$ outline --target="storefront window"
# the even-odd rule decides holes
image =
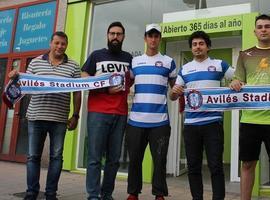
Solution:
[[[215,7],[250,3],[252,12],[269,13],[270,7],[270,2],[267,0],[229,0],[225,1],[223,0],[166,0],[168,1],[160,0],[127,0],[123,1],[115,1],[111,3],[98,4],[94,6],[93,19],[91,35],[90,49],[91,51],[97,49],[106,47],[107,42],[106,35],[107,28],[110,23],[114,21],[121,21],[126,29],[126,37],[124,43],[124,49],[130,52],[134,56],[142,54],[144,50],[143,33],[146,24],[153,23],[158,23],[162,22],[163,14],[166,13],[190,10]]]
[[[260,0],[259,3],[259,12],[261,13],[268,14],[269,16],[270,12],[270,1],[268,0]]]
[[[143,36],[144,32],[143,32],[145,25],[151,22],[151,13],[149,12],[151,7],[151,1],[139,0],[134,1],[130,0],[120,1],[112,3],[97,5],[94,8],[93,22],[91,26],[92,28],[90,47],[91,51],[101,48],[107,47],[107,35],[106,37],[107,28],[111,22],[116,21],[121,21],[126,29],[126,35],[125,40],[123,45],[123,49],[129,52],[135,56],[142,54],[144,49]],[[141,13],[138,16],[138,11]]]

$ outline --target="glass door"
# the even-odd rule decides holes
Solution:
[[[16,113],[19,119],[18,126],[18,134],[16,148],[16,155],[25,155],[27,154],[28,140],[28,125],[26,115],[27,110],[30,100],[30,95],[25,95],[21,100],[18,112]],[[33,58],[26,58],[26,67],[30,63]]]
[[[0,89],[1,95],[2,95],[4,88],[5,84],[5,80],[6,74],[8,63],[8,59],[6,58],[0,58]],[[4,140],[3,127],[5,126],[3,126],[5,122],[4,121],[4,117],[1,113],[3,113],[3,110],[5,106],[3,102],[2,103],[2,98],[0,98],[0,110],[1,108],[0,116],[0,152],[4,151],[3,150],[3,138]]]
[[[178,127],[182,128],[178,130],[180,131],[179,138],[179,151],[178,149],[179,155],[179,162],[178,167],[179,165],[178,174],[179,175],[181,175],[187,172],[188,171],[187,167],[187,163],[185,151],[185,146],[183,134],[184,122],[184,113],[179,113]],[[192,59],[191,57],[186,54],[188,53],[182,52],[181,53],[181,65],[179,66],[182,66],[187,63],[191,61]]]
[[[5,160],[13,160],[12,145],[13,147],[14,139],[14,134],[12,134],[14,126],[13,126],[16,121],[16,113],[15,115],[18,106],[16,104],[16,106],[12,108],[7,108],[3,103],[2,107],[1,118],[5,120],[1,120],[1,127],[3,127],[1,131],[2,138],[1,139],[1,158]],[[22,59],[20,58],[14,58],[8,62],[7,68],[5,76],[12,70],[15,69],[19,71],[21,70]],[[10,80],[6,79],[5,84]]]
[[[1,105],[0,122],[1,126],[0,133],[0,159],[5,160],[21,162],[25,162],[26,158],[28,143],[27,127],[26,112],[29,103],[30,97],[26,95],[16,104],[15,104],[13,108],[7,108],[2,102]],[[5,73],[7,77],[7,75],[11,70],[15,69],[21,72],[25,72],[28,65],[33,57],[30,57],[21,57],[10,59],[7,65],[7,69]],[[4,83],[7,84],[8,80],[7,78]]]
[[[179,176],[187,172],[187,165],[184,145],[183,130],[184,126],[183,125],[184,114],[179,112],[179,104],[178,100],[172,102],[168,97],[168,108],[170,120],[171,129],[171,133],[168,151],[167,160],[167,174],[170,174],[174,176]],[[183,52],[189,50],[189,47],[186,45],[188,41],[179,41],[175,42],[166,42],[166,55],[167,55],[174,59],[177,69],[177,73],[179,72],[180,68],[184,63],[189,62],[188,56]],[[181,51],[178,50],[181,49]]]

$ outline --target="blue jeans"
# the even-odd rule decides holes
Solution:
[[[119,166],[119,161],[121,154],[121,150],[123,137],[127,121],[127,116],[123,115],[108,114],[89,112],[87,122],[88,126],[88,162],[87,166],[86,187],[87,191],[89,195],[88,199],[100,199],[100,196],[104,197],[104,199],[111,197],[113,192],[115,183],[115,179]],[[100,186],[101,170],[101,161],[104,154],[106,155],[106,159],[105,163],[103,180],[102,182],[102,186]]]
[[[66,125],[65,123],[49,121],[28,121],[28,136],[29,142],[28,146],[27,169],[27,193],[29,194],[38,195],[40,188],[39,180],[40,176],[40,163],[43,149],[45,140],[48,132],[50,139],[50,160],[48,169],[45,193],[46,196],[55,196],[58,187],[58,183],[62,167],[63,155],[62,157],[64,141],[66,130]]]

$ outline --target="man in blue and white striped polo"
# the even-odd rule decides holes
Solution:
[[[154,169],[152,183],[152,194],[155,195],[157,200],[163,200],[168,194],[168,190],[166,180],[166,163],[170,134],[170,127],[167,104],[167,99],[168,83],[173,86],[177,75],[175,63],[173,59],[167,56],[161,54],[158,50],[159,45],[161,41],[161,29],[159,25],[155,24],[151,24],[146,27],[145,36],[144,38],[147,46],[146,53],[141,56],[135,57],[132,62],[132,72],[134,77],[135,93],[128,123],[127,132],[127,143],[130,161],[129,163],[128,184],[128,191],[129,195],[128,200],[137,200],[142,188],[142,163],[145,149],[148,143],[150,144],[150,148],[154,164]]]
[[[213,200],[224,200],[225,194],[225,184],[223,166],[223,159],[224,137],[221,112],[186,112],[185,115],[184,137],[186,154],[188,167],[188,175],[191,193],[194,200],[203,200],[203,187],[201,169],[202,167],[203,151],[204,147],[205,149],[209,168],[211,173],[211,177],[213,193]],[[184,65],[180,70],[177,77],[176,83],[170,93],[170,99],[175,100],[181,95],[183,95],[184,87],[189,88],[220,87],[222,78],[232,79],[234,71],[224,60],[212,59],[207,56],[211,46],[211,41],[208,35],[202,31],[197,31],[192,34],[189,39],[189,43],[194,59],[190,62]]]

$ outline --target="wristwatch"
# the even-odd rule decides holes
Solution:
[[[75,114],[75,113],[71,116],[74,117],[77,119],[79,119],[80,115],[79,117],[79,114]]]

